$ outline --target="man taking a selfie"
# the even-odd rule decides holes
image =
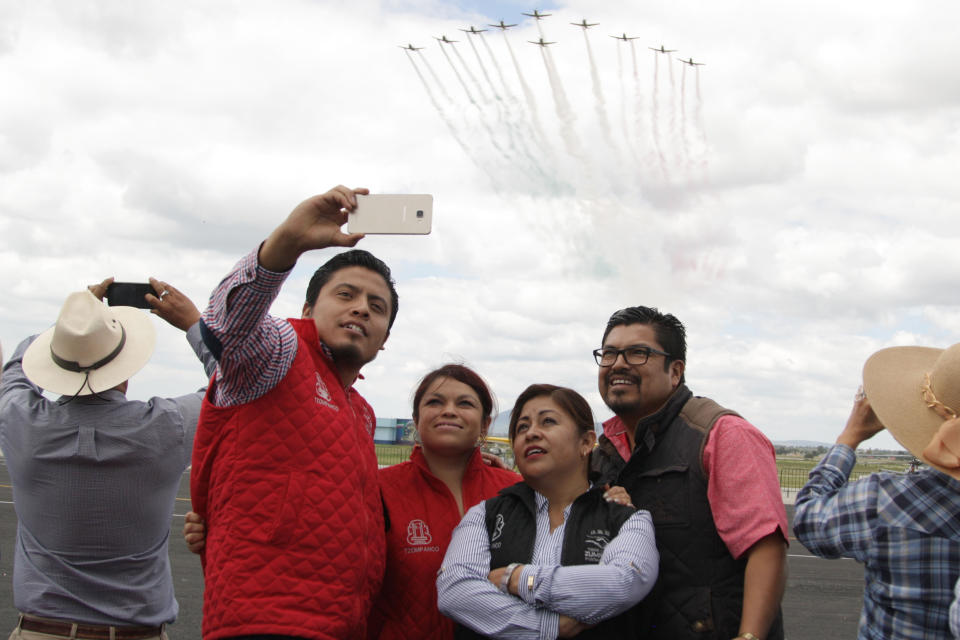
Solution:
[[[382,349],[397,313],[398,298],[388,266],[367,252],[355,250],[336,255],[318,269],[309,284],[301,318],[284,320],[267,315],[270,306],[299,257],[308,250],[356,245],[363,235],[341,233],[348,211],[356,208],[356,196],[368,190],[338,187],[299,204],[259,247],[242,259],[214,291],[200,325],[206,342],[220,362],[205,399],[194,451],[191,484],[193,508],[206,522],[206,540],[201,554],[205,579],[203,631],[204,639],[257,635],[309,638],[363,638],[372,600],[380,587],[385,559],[384,525],[373,440],[375,421],[372,409],[353,387],[362,369]]]

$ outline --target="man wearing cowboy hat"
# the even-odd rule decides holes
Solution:
[[[858,638],[867,639],[923,638],[928,639],[952,638],[948,617],[954,586],[960,574],[960,436],[960,423],[956,412],[960,407],[960,343],[947,349],[919,347],[893,347],[874,353],[863,366],[863,388],[857,395],[851,415],[836,442],[810,474],[810,479],[796,498],[794,529],[797,539],[815,555],[828,558],[849,557],[865,564],[865,586]],[[930,467],[912,474],[880,472],[851,483],[847,482],[856,461],[856,446],[886,428],[903,447]]]
[[[126,399],[127,380],[144,366],[154,350],[155,330],[147,312],[131,307],[108,307],[101,301],[111,278],[67,297],[54,327],[21,343],[4,367],[0,386],[0,442],[11,477],[18,524],[13,578],[14,604],[22,614],[11,638],[65,637],[104,640],[134,640],[165,637],[163,626],[174,621],[177,614],[167,548],[173,505],[183,471],[188,464],[202,399],[202,392],[169,399],[155,397],[146,402]],[[151,278],[151,286],[161,294],[145,296],[155,314],[187,333],[188,340],[211,374],[216,362],[200,341],[199,312],[191,301],[170,285]],[[57,401],[45,399],[44,390],[62,395]]]

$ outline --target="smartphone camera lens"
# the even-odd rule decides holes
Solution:
[[[417,210],[416,215],[416,216],[418,219],[422,219],[424,215],[424,214],[423,210]]]

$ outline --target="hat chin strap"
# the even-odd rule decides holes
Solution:
[[[78,361],[70,361],[62,358],[56,354],[51,346],[50,351],[52,360],[60,367],[68,371],[80,373],[84,373],[84,379],[77,392],[68,402],[78,397],[84,386],[89,386],[89,378],[90,372],[104,366],[115,359],[121,352],[125,344],[126,335],[125,328],[121,325],[121,337],[117,346],[110,354],[98,361],[86,366],[80,365]],[[98,393],[90,387],[91,392],[95,395]]]

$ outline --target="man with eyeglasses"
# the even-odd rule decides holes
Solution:
[[[615,312],[608,321],[600,349],[593,351],[599,368],[598,387],[605,403],[617,415],[606,422],[591,464],[595,482],[624,486],[637,507],[651,511],[661,557],[660,579],[646,606],[650,607],[651,638],[676,640],[690,638],[769,640],[784,638],[779,606],[785,586],[787,525],[771,443],[755,426],[706,397],[695,397],[685,384],[685,327],[675,316],[647,307],[631,307]]]

